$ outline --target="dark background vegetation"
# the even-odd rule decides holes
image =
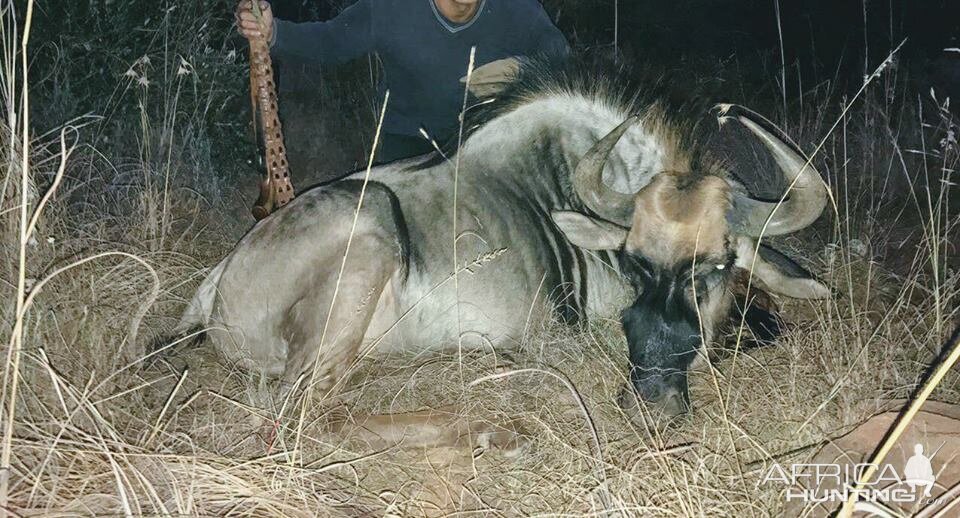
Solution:
[[[952,0],[696,0],[672,2],[653,0],[543,0],[549,14],[578,49],[613,49],[615,36],[620,57],[629,63],[710,73],[719,71],[752,87],[773,88],[780,71],[781,40],[787,71],[787,98],[794,98],[820,80],[833,79],[856,86],[865,71],[873,69],[903,39],[909,40],[898,56],[916,74],[946,80],[948,55],[942,49],[960,46],[960,5]],[[54,109],[64,118],[83,112],[101,113],[118,79],[138,58],[163,50],[167,57],[185,56],[194,66],[204,84],[218,83],[220,96],[242,95],[244,43],[231,32],[233,0],[159,1],[142,0],[120,1],[91,0],[71,2],[40,2],[32,46],[36,49],[34,71],[42,95],[57,95]],[[273,0],[277,16],[298,21],[329,19],[353,0]],[[63,121],[50,114],[50,127]],[[305,64],[288,62],[287,69]],[[236,59],[224,58],[231,50]]]
[[[960,98],[960,54],[943,51],[959,45],[960,18],[955,0],[761,0],[699,0],[668,2],[657,0],[544,0],[545,8],[579,51],[612,57],[627,70],[634,66],[679,71],[695,86],[721,100],[745,103],[782,121],[828,106],[835,111],[862,85],[864,76],[878,66],[904,39],[906,43],[866,99],[886,105],[888,115],[930,101],[929,89],[935,87],[940,102],[948,95]],[[157,170],[175,168],[180,186],[197,191],[211,205],[229,197],[252,198],[258,168],[256,147],[252,142],[246,69],[246,44],[233,30],[233,1],[92,0],[67,2],[38,2],[32,42],[33,120],[38,134],[86,113],[104,117],[85,137],[114,162],[128,157]],[[328,71],[315,64],[278,60],[282,111],[294,173],[302,186],[364,164],[377,112],[373,87],[379,73],[374,59],[366,59]],[[297,20],[328,19],[352,0],[274,0],[277,16]],[[139,180],[119,177],[118,185]],[[805,128],[790,128],[795,135]]]

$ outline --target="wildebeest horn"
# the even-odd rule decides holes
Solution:
[[[827,190],[818,172],[808,161],[797,145],[769,120],[746,108],[736,105],[723,104],[717,106],[720,125],[732,119],[737,120],[753,133],[771,153],[780,169],[789,188],[788,195],[783,202],[758,200],[737,192],[733,200],[734,207],[730,219],[735,231],[751,237],[783,235],[797,231],[809,225],[819,217],[827,202]]]
[[[611,152],[624,133],[638,120],[638,116],[631,116],[606,135],[583,156],[576,167],[573,178],[573,184],[574,190],[586,206],[598,215],[610,221],[623,225],[629,225],[633,210],[633,196],[615,191],[604,184],[602,177],[604,167]]]

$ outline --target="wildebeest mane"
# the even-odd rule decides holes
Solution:
[[[703,96],[697,96],[692,88],[683,88],[680,73],[650,68],[635,68],[622,64],[613,64],[607,59],[586,54],[569,57],[561,62],[555,59],[537,58],[525,59],[517,77],[506,88],[490,98],[470,98],[464,118],[461,137],[458,131],[440,145],[440,151],[428,160],[417,165],[417,169],[430,167],[455,156],[461,142],[465,143],[482,126],[531,102],[553,95],[579,96],[628,114],[643,114],[655,110],[662,122],[676,131],[682,146],[689,147],[697,130],[697,121],[704,118],[710,105]]]
[[[601,55],[587,53],[572,56],[562,60],[539,58],[525,59],[517,77],[506,88],[490,98],[471,98],[467,105],[461,135],[457,132],[440,146],[440,152],[414,166],[417,170],[427,168],[454,158],[461,144],[467,142],[475,132],[486,124],[531,102],[554,95],[579,96],[625,114],[649,115],[661,131],[669,132],[678,152],[686,155],[692,174],[732,174],[751,192],[762,197],[777,197],[784,187],[769,153],[743,128],[730,125],[721,132],[713,108],[719,102],[732,101],[715,97],[716,81],[700,79],[688,70],[659,68],[616,63]]]

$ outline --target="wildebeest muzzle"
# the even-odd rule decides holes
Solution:
[[[672,418],[685,412],[689,406],[687,371],[701,345],[701,336],[696,313],[684,299],[684,290],[677,279],[664,276],[651,283],[646,284],[647,288],[632,305],[622,312],[622,323],[629,347],[630,382],[638,399],[627,393],[622,399],[625,409],[644,410],[643,414],[655,419],[659,417]],[[634,408],[635,403],[646,409]]]

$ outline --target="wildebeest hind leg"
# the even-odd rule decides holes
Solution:
[[[310,312],[310,308],[331,306],[329,298],[311,297],[302,299],[290,313],[292,320],[284,325],[292,331],[284,382],[288,390],[297,384],[301,389],[311,384],[315,394],[332,395],[344,387],[359,351],[364,345],[363,336],[387,284],[391,282],[397,269],[384,261],[378,261],[380,268],[369,268],[371,261],[366,260],[363,266],[347,264],[329,322],[324,311]],[[395,447],[494,447],[509,455],[520,451],[525,442],[516,422],[500,422],[464,417],[453,405],[438,408],[397,414],[350,415],[348,419],[335,419],[329,430],[344,439],[354,440],[373,449]],[[314,358],[319,358],[314,373],[312,367]],[[312,344],[319,344],[322,336],[323,341],[319,350]],[[376,252],[360,244],[369,253]],[[365,255],[368,259],[381,256]]]
[[[332,267],[324,268],[320,278],[302,280],[303,291],[287,311],[280,325],[288,348],[282,381],[286,390],[296,387],[297,395],[306,389],[318,396],[312,400],[319,403],[326,396],[332,396],[346,385],[359,353],[372,344],[364,340],[376,311],[390,311],[391,303],[380,298],[390,297],[402,288],[404,269],[393,228],[382,225],[368,225],[356,233],[345,261],[342,247],[334,247],[317,259]],[[389,447],[465,447],[470,446],[495,447],[507,453],[519,451],[522,436],[514,423],[467,418],[450,406],[434,409],[398,414],[353,416],[338,423],[329,423],[331,431],[345,439],[356,440],[378,449]]]
[[[401,267],[395,249],[386,237],[358,235],[354,239],[342,273],[339,268],[328,268],[322,280],[304,293],[289,309],[283,327],[288,346],[283,382],[289,388],[295,385],[324,395],[341,388],[350,367],[355,361],[363,343],[364,336],[384,291]],[[344,258],[331,255],[328,264],[340,264]]]
[[[325,308],[331,308],[331,296],[322,296],[335,290],[317,290],[307,294],[292,307],[284,327],[288,332],[289,347],[284,382],[288,389],[295,385],[319,395],[332,395],[345,385],[360,350],[365,346],[364,336],[381,297],[390,295],[387,291],[391,283],[398,283],[399,268],[393,252],[380,240],[358,235],[354,241],[349,257],[363,257],[364,261],[352,261],[348,257],[342,277],[336,269],[325,282],[334,283],[339,279],[339,286],[329,319]],[[523,443],[518,424],[465,417],[454,407],[445,407],[405,413],[374,415],[354,415],[330,424],[330,431],[343,438],[357,441],[374,449],[394,447],[494,447],[509,455],[519,451]]]

